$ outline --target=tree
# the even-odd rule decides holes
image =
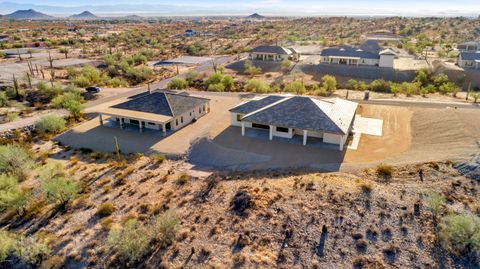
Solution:
[[[301,95],[306,93],[306,89],[303,83],[299,81],[294,81],[289,84],[285,86],[285,91],[288,92],[294,92]]]
[[[225,90],[230,91],[232,91],[234,89],[235,83],[233,77],[229,75],[225,75],[222,79],[222,83],[225,87]]]
[[[0,264],[6,260],[6,259],[14,249],[15,245],[15,241],[13,237],[12,237],[10,233],[4,230],[0,230],[0,243],[1,241],[0,248]]]
[[[180,78],[176,77],[172,79],[171,80],[168,84],[167,88],[172,89],[184,89],[188,87],[188,83],[184,78]]]
[[[35,129],[42,134],[51,133],[55,134],[58,133],[65,128],[66,124],[65,118],[64,120],[63,117],[52,114],[50,114],[42,117],[37,121],[35,123]]]
[[[8,99],[7,94],[3,91],[1,91],[0,94],[0,107],[4,107],[8,105]]]
[[[76,120],[77,120],[81,119],[83,115],[83,111],[84,107],[81,102],[80,102],[77,100],[68,99],[70,100],[66,100],[63,105],[66,110],[69,111],[70,115]]]
[[[424,68],[416,71],[416,75],[413,81],[414,82],[418,82],[422,85],[420,86],[426,86],[428,85],[430,81],[429,77],[430,75],[427,69]]]
[[[30,196],[30,192],[24,190],[19,187],[17,178],[4,174],[0,174],[0,212],[7,210],[13,210],[22,215],[28,203]]]
[[[44,258],[50,254],[51,250],[47,244],[40,242],[34,237],[26,237],[22,236],[16,241],[14,253],[19,259],[28,264],[38,266]]]
[[[62,207],[64,206],[80,192],[80,188],[77,183],[62,176],[56,176],[49,179],[42,179],[42,190],[45,198],[49,203],[53,203]]]
[[[337,86],[336,78],[334,76],[328,75],[326,75],[322,77],[322,86],[326,91],[331,93],[335,91]]]
[[[28,174],[30,170],[34,165],[33,160],[28,152],[22,147],[18,145],[12,144],[8,144],[0,147],[0,173],[5,173],[9,175],[14,176],[20,180],[24,180]]]
[[[140,223],[135,219],[129,219],[124,225],[124,227],[115,227],[111,229],[108,236],[107,243],[111,249],[116,251],[129,260],[135,261],[141,258],[146,252],[150,241],[147,234],[148,232],[144,225]]]

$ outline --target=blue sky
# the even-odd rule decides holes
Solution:
[[[112,12],[116,9],[134,12],[162,12],[162,5],[184,8],[185,12],[199,11],[220,13],[225,12],[226,14],[259,12],[283,15],[299,15],[344,14],[369,14],[414,15],[420,16],[439,15],[451,16],[468,14],[473,15],[480,15],[480,0],[398,0],[344,0],[340,1],[324,0],[241,0],[234,1],[222,0],[177,0],[173,1],[159,0],[83,0],[79,1],[67,0],[4,0],[12,3],[21,4],[29,4],[33,7],[47,12],[48,6],[54,6],[71,7],[62,10],[77,10],[73,7],[86,7],[94,10],[97,6],[99,12],[106,10],[105,6],[112,6]],[[0,11],[5,10],[7,5],[2,9],[2,4],[0,0]],[[165,8],[165,13],[170,9]],[[103,10],[98,6],[104,6]],[[29,5],[20,5],[24,7]]]

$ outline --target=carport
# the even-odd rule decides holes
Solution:
[[[170,129],[171,131],[171,122],[172,118],[167,116],[151,113],[114,108],[110,107],[100,112],[99,115],[100,124],[103,126],[104,124],[104,120],[112,120],[119,124],[120,128],[123,129],[126,124],[134,125],[138,126],[140,132],[143,132],[145,128],[157,130],[161,130],[165,136]]]

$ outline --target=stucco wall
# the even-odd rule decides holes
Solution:
[[[171,120],[171,127],[173,131],[178,130],[191,123],[192,123],[193,119],[197,119],[206,114],[209,110],[209,105],[208,103],[204,105],[198,106],[190,111],[184,113],[176,117]]]
[[[394,66],[394,62],[395,56],[393,55],[380,55],[379,66],[382,67],[386,67],[393,68]]]

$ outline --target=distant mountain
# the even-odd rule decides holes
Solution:
[[[85,11],[79,14],[75,14],[69,17],[70,19],[79,20],[92,20],[100,18],[98,17],[89,11]]]
[[[22,20],[40,20],[53,19],[54,17],[45,14],[40,12],[38,12],[32,9],[27,9],[29,10],[18,10],[10,14],[6,15],[5,16],[11,19]]]
[[[263,16],[258,14],[259,13],[255,13],[247,17],[247,19],[251,19],[262,20],[267,18]]]
[[[118,17],[118,19],[120,19],[134,21],[146,20],[144,19],[146,18],[136,15],[128,15],[130,16]]]

